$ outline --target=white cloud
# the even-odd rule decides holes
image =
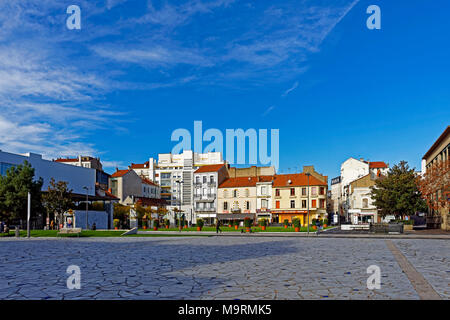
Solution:
[[[286,97],[289,93],[293,91],[298,87],[299,83],[300,82],[296,81],[291,88],[287,89],[282,95],[282,97]]]

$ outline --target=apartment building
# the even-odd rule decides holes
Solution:
[[[309,199],[309,215],[310,223],[313,218],[318,218],[323,219],[326,215],[327,185],[327,177],[316,174],[312,175],[310,171],[297,174],[293,174],[275,175],[272,187],[272,217],[280,223],[287,219],[290,223],[294,217],[299,217],[302,225],[307,225],[308,201]]]
[[[232,167],[228,169],[229,178],[219,185],[218,192],[218,217],[222,220],[241,220],[248,217],[254,220],[263,217],[271,218],[270,210],[271,188],[273,177],[275,174],[275,167],[259,167],[253,166],[248,168],[238,168]]]
[[[366,224],[370,223],[381,222],[381,216],[378,215],[377,207],[373,204],[373,200],[371,197],[371,187],[375,186],[376,180],[381,179],[385,176],[379,176],[368,174],[367,175],[355,180],[350,183],[349,190],[349,208],[348,210],[352,224]]]
[[[348,221],[350,221],[350,216],[349,209],[351,209],[350,204],[350,183],[367,175],[370,175],[371,179],[387,175],[389,168],[388,164],[382,161],[376,161],[372,162],[361,158],[359,160],[351,157],[341,164],[341,170],[339,186],[340,191],[331,192],[331,199],[335,207],[340,209],[340,214],[343,214]]]
[[[229,178],[228,169],[226,164],[219,164],[215,165],[206,165],[201,167],[194,172],[194,209],[195,219],[200,218],[204,219],[207,224],[212,224],[216,220],[218,197],[218,186],[224,182],[225,180]]]
[[[180,154],[174,154],[168,153],[162,154],[158,154],[158,159],[151,158],[146,162],[139,164],[134,163],[128,168],[136,173],[143,176],[156,183],[161,187],[161,198],[167,201],[169,213],[167,217],[173,222],[177,216],[176,211],[180,207],[187,220],[192,223],[195,223],[193,180],[193,173],[202,166],[220,164],[225,164],[221,152],[195,153],[193,151],[187,150]]]

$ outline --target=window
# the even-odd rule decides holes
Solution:
[[[317,200],[312,200],[312,208],[316,208],[317,206]]]
[[[275,192],[276,190],[275,194],[276,196],[280,196],[280,189],[276,189]]]
[[[307,195],[307,189],[306,188],[302,188],[302,195],[305,196]]]
[[[203,176],[203,183],[206,183],[207,181],[207,177],[205,176]]]
[[[290,208],[295,208],[295,200],[291,200],[290,203]]]
[[[325,200],[324,199],[320,199],[319,202],[320,209],[321,208],[325,208]]]
[[[319,192],[320,195],[324,195],[325,193],[325,188],[324,187],[320,187]]]
[[[368,199],[366,198],[362,200],[362,207],[364,208],[368,208]]]
[[[235,188],[235,190],[233,190],[233,196],[234,198],[238,197],[238,192]]]
[[[311,190],[311,194],[314,195],[312,196],[317,195],[317,187],[312,187]]]
[[[210,182],[211,184],[215,183],[214,178],[214,176],[210,176]]]
[[[306,200],[302,200],[302,208],[306,208],[307,206],[307,201]]]
[[[249,189],[245,189],[245,197],[249,197]]]
[[[228,190],[225,189],[223,192],[223,194],[224,198],[228,198]]]
[[[198,175],[196,178],[196,183],[200,183],[200,178]]]
[[[246,201],[246,210],[250,210],[250,202],[248,201]]]
[[[279,209],[280,207],[280,201],[276,201],[276,208]]]
[[[223,205],[223,210],[228,210],[228,202],[224,202]]]
[[[161,179],[170,179],[171,176],[170,173],[161,173]]]
[[[267,190],[266,192],[266,186],[261,186],[261,195],[266,195]]]
[[[295,188],[291,188],[290,190],[290,194],[291,196],[295,196]]]
[[[262,199],[261,202],[261,207],[264,208],[268,208],[268,200],[264,199]]]

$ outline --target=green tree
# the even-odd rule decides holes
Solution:
[[[122,222],[120,223],[126,223],[126,220],[130,213],[130,208],[127,206],[123,205],[119,203],[114,203],[114,219],[118,219]]]
[[[72,190],[67,188],[67,182],[61,181],[56,182],[53,177],[51,178],[47,192],[43,194],[42,198],[43,200],[43,204],[47,211],[48,216],[51,217],[55,216],[57,219],[60,225],[63,221],[63,214],[68,210],[74,205],[72,200],[71,195]]]
[[[426,204],[421,195],[416,182],[416,175],[414,168],[410,169],[406,161],[400,161],[399,164],[394,165],[386,176],[376,180],[375,186],[371,188],[371,196],[374,201],[374,205],[379,209],[382,216],[391,215],[402,218],[406,215],[410,215],[414,214],[418,211],[424,211],[426,208]]]
[[[24,163],[20,165],[14,166],[8,169],[5,176],[0,176],[0,217],[4,220],[8,221],[15,219],[26,220],[27,216],[28,191],[31,193],[31,209],[32,213],[42,212],[41,197],[41,190],[43,183],[42,177],[35,181],[34,178],[35,170],[28,161],[24,161]]]

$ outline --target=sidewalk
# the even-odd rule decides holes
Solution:
[[[310,232],[309,237],[314,238],[363,238],[386,239],[427,239],[450,240],[450,234],[419,234],[415,233],[393,234],[348,234],[330,233],[326,232],[320,232],[317,236],[316,232]],[[138,234],[164,234],[171,235],[175,234],[182,235],[201,235],[216,236],[239,237],[308,237],[306,232],[259,232],[253,233],[225,232],[219,233],[208,231],[139,231]]]

